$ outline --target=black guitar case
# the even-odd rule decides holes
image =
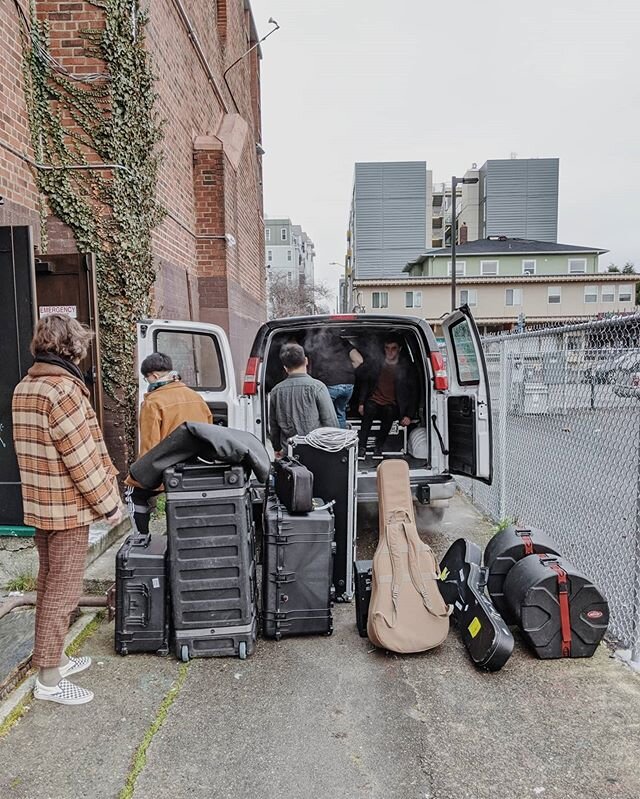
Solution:
[[[485,593],[486,581],[486,572],[481,567],[481,550],[475,543],[466,539],[458,539],[451,546],[445,555],[440,565],[440,579],[438,583],[444,601],[453,606],[453,616],[461,634],[464,643],[474,664],[479,668],[489,671],[496,671],[502,668],[511,656],[514,646],[514,639],[508,627]]]

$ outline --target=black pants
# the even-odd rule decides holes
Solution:
[[[125,498],[128,509],[133,516],[136,528],[138,532],[145,535],[149,533],[149,525],[151,513],[155,502],[150,501],[159,495],[157,491],[150,490],[137,487],[127,487],[125,493]]]
[[[359,447],[366,447],[372,424],[374,420],[380,420],[380,428],[376,435],[375,443],[376,449],[382,449],[385,441],[395,420],[399,419],[399,410],[397,405],[380,405],[370,399],[364,404],[364,413],[361,428],[359,432]]]

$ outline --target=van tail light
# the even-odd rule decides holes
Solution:
[[[260,362],[260,357],[250,357],[247,362],[244,378],[242,391],[243,395],[255,395],[257,392],[257,387],[258,385],[257,378]]]
[[[430,359],[434,377],[434,386],[435,390],[444,391],[448,389],[448,378],[443,357],[441,353],[436,351],[430,353]]]

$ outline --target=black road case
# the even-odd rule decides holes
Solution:
[[[115,648],[118,653],[124,655],[135,652],[156,652],[160,654],[168,654],[168,599],[166,573],[166,562],[167,540],[166,536],[141,535],[137,533],[127,538],[116,554],[116,591]]]
[[[454,542],[445,555],[440,565],[440,578],[438,584],[444,600],[453,607],[453,615],[465,646],[474,664],[480,668],[490,671],[497,671],[503,667],[513,652],[514,640],[509,628],[485,593],[485,579],[486,571],[480,567],[481,553],[480,547],[470,540],[461,538]]]
[[[314,477],[314,485],[313,492],[316,497],[322,497],[325,502],[334,501],[336,552],[333,569],[333,583],[337,601],[351,601],[354,592],[353,577],[353,566],[356,551],[357,493],[356,481],[357,477],[357,441],[349,446],[334,452],[319,449],[306,443],[304,437],[293,437],[289,443],[289,454],[294,456],[312,472]]]
[[[334,549],[334,517],[331,509],[325,506],[305,514],[290,514],[274,494],[268,494],[265,501],[264,520],[264,555],[262,571],[263,583],[263,632],[266,637],[278,639],[287,636],[306,634],[329,634],[333,631],[332,604],[332,584]]]
[[[167,469],[164,473],[168,544],[168,557],[176,654],[183,660],[195,657],[238,655],[242,660],[254,651],[257,632],[255,538],[248,478],[243,467],[220,464],[206,465],[185,463]]]
[[[356,624],[360,637],[367,637],[367,629],[368,613],[371,596],[372,566],[373,560],[360,560],[354,562],[355,596]]]
[[[496,534],[488,543],[484,555],[484,564],[488,569],[487,589],[494,605],[501,615],[510,623],[515,623],[515,619],[510,614],[504,599],[504,582],[511,568],[520,560],[530,554],[539,553],[559,554],[558,548],[554,541],[543,531],[539,529],[510,526]]]
[[[516,620],[526,641],[540,658],[587,657],[593,655],[607,628],[609,619],[609,610],[607,601],[593,583],[566,560],[555,555],[537,554],[526,556],[510,570],[504,585],[505,602]]]

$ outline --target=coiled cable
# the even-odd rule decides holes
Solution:
[[[336,452],[354,445],[358,439],[357,432],[353,430],[347,429],[328,427],[323,427],[315,430],[303,437],[305,443],[315,448],[329,452]]]

